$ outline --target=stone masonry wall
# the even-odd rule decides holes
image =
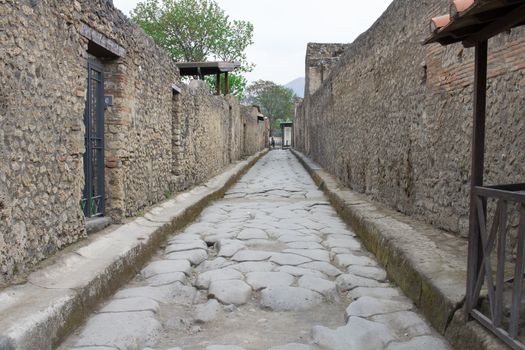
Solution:
[[[473,49],[465,49],[459,44],[443,47],[438,44],[423,46],[422,42],[429,35],[428,26],[430,17],[448,12],[449,1],[395,0],[377,22],[346,49],[318,90],[307,95],[296,119],[296,148],[308,154],[348,186],[398,210],[451,232],[465,236],[467,232],[470,164],[470,147],[472,111]],[[489,76],[487,109],[486,184],[495,184],[525,182],[525,163],[525,97],[525,29],[518,29],[489,40]],[[309,72],[307,56],[307,81]],[[313,52],[320,52],[315,46]]]
[[[254,106],[242,106],[243,123],[244,133],[244,148],[244,155],[252,154],[262,149],[266,148],[266,144],[268,137],[266,130],[269,130],[267,119],[263,120],[258,120],[258,116],[260,112],[258,108]]]
[[[175,138],[174,165],[174,190],[180,191],[205,180],[217,174],[226,166],[232,162],[240,159],[243,152],[243,136],[241,107],[237,98],[231,97],[210,96],[209,87],[205,81],[193,80],[187,87],[183,87],[182,93],[176,97],[179,111],[176,115],[174,121]],[[251,155],[260,150],[260,148],[247,154]]]
[[[180,83],[178,69],[169,56],[107,0],[0,0],[0,286],[29,270],[40,261],[68,245],[86,236],[84,216],[79,206],[84,185],[83,159],[84,151],[84,116],[88,59],[95,60],[103,67],[105,78],[105,95],[113,96],[113,104],[105,109],[105,158],[106,214],[118,222],[127,216],[136,215],[147,206],[158,202],[176,190],[204,181],[243,154],[242,124],[238,102],[232,97],[216,97],[191,84],[178,96],[171,87]],[[178,136],[192,135],[182,140],[183,152],[176,155]],[[99,45],[119,55],[108,55]],[[185,162],[180,166],[177,156]],[[187,122],[180,127],[180,120]],[[178,108],[187,105],[189,109]]]

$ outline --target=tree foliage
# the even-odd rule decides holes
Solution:
[[[278,119],[293,119],[295,110],[295,104],[297,97],[292,90],[280,85],[278,85],[271,81],[259,80],[247,86],[246,93],[246,97],[244,103],[259,105],[264,115],[270,118],[272,129],[279,129]]]
[[[231,74],[230,83],[233,95],[242,96],[247,82],[241,73],[250,71],[254,66],[247,61],[246,52],[247,47],[253,43],[253,25],[247,21],[231,20],[214,0],[145,0],[137,4],[136,8],[131,13],[131,18],[151,36],[157,44],[165,48],[176,61],[198,62],[207,60],[236,61],[242,64],[237,74]],[[213,85],[216,78],[209,78],[208,82]]]
[[[234,74],[230,73],[228,76],[230,94],[236,96],[240,99],[244,98],[247,83],[247,79],[243,76],[239,74]],[[210,86],[210,90],[213,95],[216,91],[216,76],[207,76],[206,79]],[[224,75],[221,75],[221,91],[225,92],[225,82]]]
[[[227,61],[240,61],[244,67],[248,68],[245,51],[247,47],[253,43],[253,25],[247,21],[231,20],[214,0],[145,0],[137,4],[136,8],[131,13],[131,18],[145,30],[158,44],[167,49],[175,60],[182,61],[204,61],[208,59]]]

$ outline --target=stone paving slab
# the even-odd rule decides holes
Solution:
[[[236,163],[219,175],[202,185],[162,203],[151,209],[142,217],[120,226],[115,225],[98,234],[93,235],[83,242],[79,243],[73,252],[61,253],[53,258],[55,262],[29,276],[27,283],[7,288],[0,292],[0,347],[23,349],[51,349],[56,347],[56,342],[70,333],[99,302],[101,298],[108,295],[136,273],[138,268],[151,257],[162,239],[174,230],[183,226],[210,201],[221,194],[263,155],[263,151],[243,161]]]
[[[355,229],[365,246],[378,257],[381,265],[386,266],[388,274],[415,303],[439,332],[445,335],[457,348],[474,349],[507,349],[505,345],[475,321],[464,322],[462,306],[464,302],[467,260],[467,241],[456,237],[371,201],[364,195],[353,191],[340,185],[337,180],[314,162],[298,151],[291,150],[310,174],[316,184],[320,185],[325,193],[344,220]],[[423,337],[423,339],[391,346],[388,348],[405,349],[415,348],[413,343],[425,348],[422,344],[438,344]],[[356,274],[353,266],[349,266],[348,270]],[[465,338],[471,339],[465,344]]]
[[[81,335],[76,343],[76,347],[82,348],[88,346],[101,346],[114,347],[120,349],[136,349],[154,345],[156,338],[161,330],[161,324],[155,318],[153,313],[148,311],[140,312],[128,312],[106,313],[100,314],[90,318]],[[110,332],[106,331],[109,329],[113,330]]]
[[[121,311],[128,308],[134,312],[139,297],[160,305],[152,315],[161,327],[152,341],[141,333],[126,335],[126,330],[113,331],[111,326],[97,328],[103,335],[100,342],[92,345],[114,347],[114,339],[135,339],[137,343],[155,350],[164,350],[177,347],[183,350],[220,349],[236,349],[255,350],[387,349],[390,345],[411,346],[422,343],[437,344],[434,350],[449,350],[449,346],[430,326],[400,289],[388,281],[386,273],[360,243],[353,231],[347,227],[291,153],[286,151],[272,151],[253,167],[223,198],[204,210],[194,223],[172,237],[167,247],[158,251],[151,263],[126,286],[114,295],[90,320],[92,326],[78,329],[59,350],[77,346],[94,329],[92,325],[105,310]],[[183,274],[186,278],[163,285],[158,279],[152,285],[152,279],[170,275],[166,282],[176,278],[175,272]],[[188,252],[204,249],[208,256],[202,261],[192,261],[193,255]],[[180,259],[169,260],[169,256],[180,253]]]

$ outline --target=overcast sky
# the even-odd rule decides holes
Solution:
[[[231,18],[250,21],[254,26],[254,44],[248,48],[248,59],[256,65],[255,70],[247,75],[249,81],[261,79],[274,81],[279,84],[285,84],[296,78],[304,76],[304,60],[307,42],[321,42],[350,43],[361,33],[367,30],[386,9],[393,0],[367,0],[363,1],[349,0],[232,0],[216,0]],[[131,10],[140,0],[114,0],[114,5],[128,15]]]

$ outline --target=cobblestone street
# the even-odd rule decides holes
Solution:
[[[167,243],[133,281],[120,290],[88,319],[87,323],[66,340],[60,349],[203,349],[212,350],[261,349],[284,350],[329,349],[449,349],[448,344],[437,334],[396,286],[388,281],[386,274],[336,213],[291,152],[278,150],[269,152],[221,199],[206,208],[197,220],[183,231],[173,234]]]

